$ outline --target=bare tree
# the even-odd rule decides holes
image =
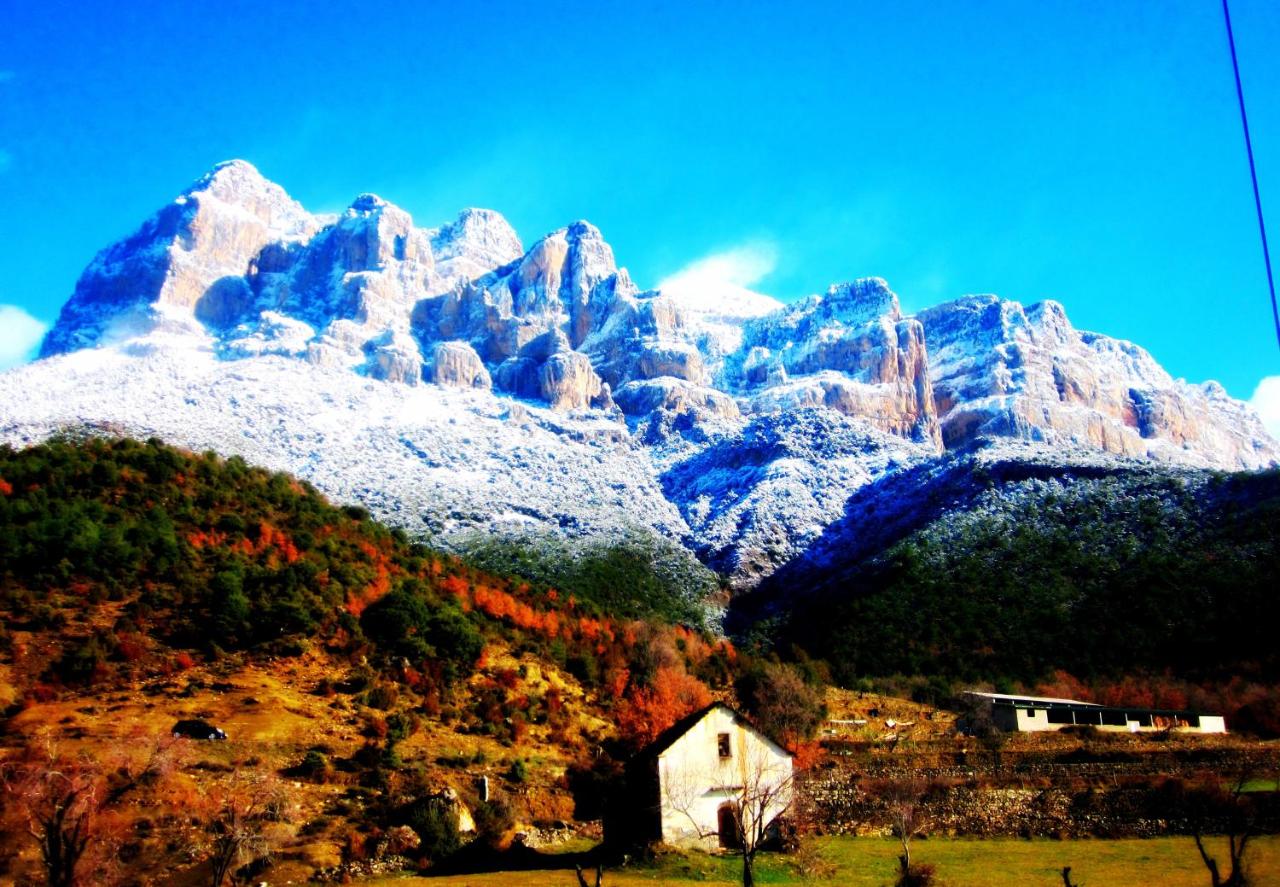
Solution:
[[[120,819],[114,813],[129,794],[167,774],[172,761],[172,742],[155,743],[141,761],[125,756],[115,766],[105,765],[87,754],[71,755],[61,753],[46,736],[29,743],[18,758],[7,761],[0,768],[0,782],[16,803],[5,806],[38,845],[47,883],[51,887],[72,887],[85,881],[82,872],[95,850],[104,864],[118,842]],[[105,879],[101,866],[95,866],[94,883],[102,883]]]
[[[1248,883],[1244,866],[1246,853],[1251,837],[1255,834],[1256,814],[1252,801],[1243,790],[1251,774],[1243,772],[1230,787],[1218,784],[1200,786],[1191,790],[1187,797],[1189,823],[1198,852],[1210,875],[1212,887],[1247,887]],[[1220,829],[1227,841],[1227,862],[1229,867],[1224,879],[1217,857],[1211,855],[1206,845],[1206,834],[1211,829]]]
[[[579,887],[592,887],[588,883],[581,865],[575,865],[575,870]],[[603,866],[598,864],[595,870],[594,887],[603,887]]]
[[[239,777],[229,785],[204,797],[203,816],[208,842],[205,848],[209,855],[212,887],[221,887],[230,872],[238,866],[268,855],[273,843],[271,825],[282,802],[282,791],[274,780],[256,775]]]
[[[922,780],[891,780],[880,784],[873,789],[884,804],[884,815],[891,832],[900,841],[901,853],[898,858],[900,869],[898,884],[904,887],[922,887],[932,881],[933,867],[911,862],[911,841],[928,829],[928,820],[923,801],[928,787]]]
[[[81,762],[56,762],[51,760],[43,764],[32,762],[5,768],[5,789],[14,797],[15,805],[25,819],[25,830],[39,845],[43,865],[49,887],[74,887],[82,860],[97,837],[97,819],[103,792],[100,775]]]
[[[715,837],[726,849],[734,850],[742,861],[742,882],[745,887],[754,887],[754,864],[757,853],[775,833],[775,827],[794,805],[795,776],[790,757],[779,754],[763,742],[744,742],[727,768],[696,766],[672,767],[663,774],[662,799],[664,806],[676,812],[691,825],[689,833],[704,841]],[[707,813],[715,807],[716,819],[709,823]]]

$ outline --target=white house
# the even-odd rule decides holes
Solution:
[[[740,847],[745,833],[753,846],[775,830],[779,818],[792,803],[792,755],[762,733],[742,715],[723,703],[716,703],[681,720],[636,757],[628,767],[628,789],[623,814],[614,825],[632,842],[661,841],[670,845],[710,849]]]
[[[1077,700],[992,693],[970,691],[970,695],[989,703],[994,725],[1007,732],[1031,732],[1054,731],[1073,725],[1089,725],[1101,730],[1117,732],[1152,732],[1168,730],[1195,733],[1226,733],[1225,719],[1221,716],[1186,711],[1104,706]]]

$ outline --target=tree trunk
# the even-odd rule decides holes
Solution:
[[[222,887],[227,874],[235,858],[235,849],[233,844],[225,838],[221,838],[214,843],[214,852],[211,859],[212,871],[212,887]]]
[[[755,883],[753,869],[753,855],[745,852],[742,857],[743,861],[742,878],[743,887],[754,887]]]

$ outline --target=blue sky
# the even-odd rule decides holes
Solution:
[[[1248,398],[1262,378],[1280,373],[1218,0],[1163,2],[803,3],[381,3],[370,0],[329,16],[327,4],[262,3],[7,3],[0,5],[0,226],[0,302],[50,322],[93,252],[132,229],[217,160],[245,157],[314,211],[338,210],[362,191],[376,191],[432,226],[470,205],[497,208],[527,242],[576,218],[597,223],[640,285],[651,285],[706,257],[730,252],[729,272],[754,289],[788,300],[856,276],[883,275],[910,311],[970,292],[994,292],[1017,300],[1059,299],[1077,326],[1135,340],[1178,377],[1221,380],[1235,396]],[[1233,0],[1233,13],[1264,198],[1280,243],[1280,7],[1270,0]],[[5,308],[3,336],[16,337],[18,314]]]

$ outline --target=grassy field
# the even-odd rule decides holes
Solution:
[[[1207,887],[1210,880],[1190,838],[1162,838],[1158,839],[1106,840],[931,839],[913,844],[913,860],[936,864],[939,884],[948,887],[1061,887],[1061,866],[1071,865],[1073,882],[1084,887],[1106,887],[1147,883],[1168,887]],[[760,856],[757,863],[758,884],[794,884],[825,883],[855,887],[877,887],[893,883],[898,845],[888,839],[839,837],[814,840],[814,851],[834,870],[823,878],[802,874],[786,858],[775,855]],[[635,866],[606,872],[605,885],[690,884],[738,884],[740,867],[736,859],[693,854],[667,856],[652,867]],[[364,882],[379,887],[404,887],[414,884],[460,887],[574,887],[576,880],[571,869],[461,875],[433,878],[387,878]],[[1255,838],[1249,850],[1251,885],[1280,884],[1280,835]],[[1210,839],[1210,852],[1224,855],[1221,839]]]

